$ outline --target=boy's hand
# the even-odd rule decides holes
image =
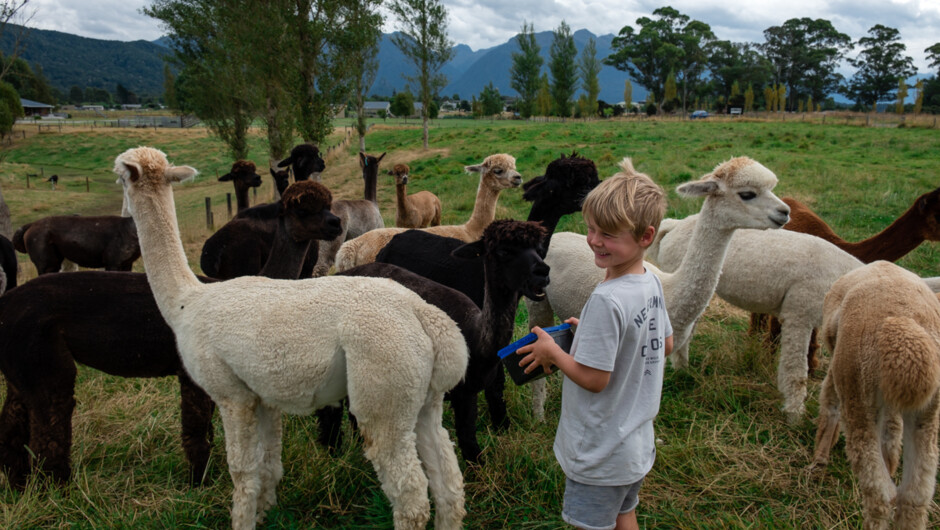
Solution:
[[[570,317],[563,322],[572,326],[578,326],[579,324],[579,318],[575,317]]]
[[[524,367],[524,373],[528,374],[539,366],[543,367],[546,373],[552,373],[551,367],[555,364],[554,359],[559,352],[564,353],[551,336],[541,328],[537,326],[532,328],[532,332],[536,334],[537,338],[535,342],[526,345],[516,350],[516,355],[525,355],[519,363],[519,367]]]

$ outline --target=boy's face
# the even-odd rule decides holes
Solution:
[[[615,233],[605,232],[595,225],[593,221],[587,218],[585,220],[588,228],[587,241],[589,246],[594,253],[596,267],[607,269],[606,280],[628,274],[642,274],[644,270],[642,263],[645,251],[652,242],[655,231],[652,227],[648,227],[641,238],[637,240],[632,232],[625,230]]]

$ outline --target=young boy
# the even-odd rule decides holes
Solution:
[[[555,454],[567,478],[562,516],[567,523],[589,530],[638,528],[635,510],[642,480],[652,467],[655,457],[653,421],[659,410],[665,359],[672,351],[672,328],[665,308],[661,282],[643,266],[644,252],[652,242],[666,208],[664,191],[647,176],[618,174],[605,180],[586,197],[582,210],[588,228],[587,243],[594,252],[595,265],[606,270],[605,280],[596,287],[578,318],[565,320],[577,327],[570,356],[560,349],[548,334],[536,326],[537,341],[518,350],[527,373],[540,365],[548,371],[553,363],[564,373],[561,414],[554,445]]]

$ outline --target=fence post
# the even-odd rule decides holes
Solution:
[[[211,205],[211,197],[205,197],[206,217],[206,225],[209,230],[213,230],[213,223]]]
[[[228,216],[230,220],[232,217],[232,208],[231,197],[231,193],[226,193],[227,206]]]
[[[89,183],[89,179],[86,175],[85,181],[86,179],[86,192],[89,192],[90,190]]]

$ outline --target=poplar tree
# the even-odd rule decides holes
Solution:
[[[539,83],[539,88],[536,99],[536,108],[539,116],[550,116],[552,109],[552,101],[551,88],[547,74],[542,74]]]
[[[628,111],[631,108],[632,104],[632,84],[629,79],[625,81],[624,96],[624,102]]]
[[[453,44],[448,38],[447,27],[447,10],[439,0],[393,0],[388,7],[397,18],[400,34],[392,37],[394,43],[415,67],[416,75],[405,77],[418,88],[418,96],[422,103],[423,145],[426,150],[429,145],[429,137],[428,124],[431,101],[447,83],[447,77],[439,71],[454,55]]]
[[[922,109],[923,101],[924,83],[922,79],[921,79],[916,82],[915,89],[917,93],[913,109],[914,114],[920,114]]]
[[[555,112],[559,116],[568,118],[571,114],[571,101],[578,81],[575,61],[577,52],[571,30],[565,21],[562,21],[559,27],[553,31],[553,40],[550,51],[550,70],[552,77],[551,90]]]
[[[510,71],[511,87],[519,93],[520,98],[518,104],[519,111],[522,118],[527,118],[533,115],[536,109],[536,100],[540,85],[540,70],[544,61],[540,54],[540,48],[535,39],[534,26],[524,22],[521,33],[517,35],[516,41],[521,51],[512,54],[512,66]]]
[[[596,41],[591,37],[583,49],[578,65],[579,70],[582,83],[582,87],[585,92],[586,104],[581,113],[588,116],[596,116],[598,107],[598,98],[600,91],[600,87],[598,78],[602,65],[596,54]]]
[[[907,85],[903,77],[898,79],[898,88],[896,98],[896,103],[895,112],[898,114],[904,114],[904,102],[907,96]]]
[[[753,108],[755,96],[753,88],[749,82],[744,94],[745,99],[744,112],[752,112]]]

